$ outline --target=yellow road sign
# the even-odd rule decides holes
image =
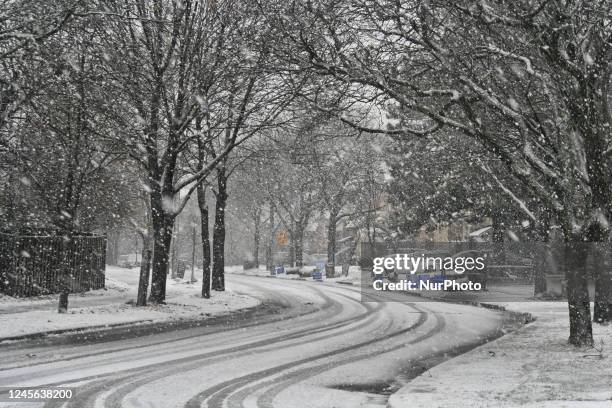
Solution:
[[[276,235],[276,240],[278,245],[281,246],[287,245],[289,239],[288,235],[286,231],[278,231]]]

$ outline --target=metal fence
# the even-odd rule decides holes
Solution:
[[[34,296],[42,294],[58,293],[64,290],[71,292],[80,292],[104,288],[105,274],[106,237],[99,235],[73,235],[69,238],[58,235],[24,235],[0,232],[0,292],[11,296],[22,297]]]

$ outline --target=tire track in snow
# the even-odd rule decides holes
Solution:
[[[419,313],[419,320],[411,326],[400,330],[396,330],[382,336],[330,353],[322,354],[312,359],[297,362],[274,372],[259,373],[259,376],[253,376],[250,381],[238,383],[218,391],[216,395],[208,400],[205,406],[212,407],[226,406],[230,408],[242,407],[244,402],[255,393],[261,392],[262,388],[267,388],[263,394],[256,397],[257,407],[272,407],[272,402],[275,396],[289,386],[333,368],[373,357],[372,353],[367,351],[356,355],[346,355],[353,351],[390,340],[394,340],[422,326],[428,320],[428,313],[411,304],[409,306]],[[408,342],[401,339],[401,343],[386,347],[376,352],[385,353],[399,349],[409,344],[415,344],[433,336],[443,330],[445,323],[443,316],[439,314],[433,314],[436,320],[435,326],[424,334]],[[325,360],[315,365],[309,364],[320,360]],[[307,366],[299,368],[300,364]],[[192,408],[198,405],[186,406]]]
[[[419,310],[419,319],[415,323],[408,327],[377,337],[332,351],[319,354],[309,357],[247,375],[222,383],[203,391],[189,401],[184,408],[200,408],[205,402],[207,407],[222,407],[227,398],[235,391],[252,383],[256,383],[267,377],[277,375],[283,371],[293,369],[297,366],[334,357],[387,340],[403,335],[421,326],[427,321],[428,317],[427,313]],[[420,336],[418,341],[431,336],[438,332],[443,326],[443,319],[441,319],[441,324],[424,336]],[[341,364],[336,361],[322,363],[319,367],[326,367],[331,368]],[[243,398],[238,401],[234,401],[235,406],[241,406]],[[301,372],[302,374],[313,368],[310,367]],[[345,358],[344,362],[353,361],[351,356],[350,360]],[[371,354],[364,354],[363,356],[371,357]]]
[[[253,348],[265,346],[269,348],[271,344],[292,339],[296,339],[315,334],[334,330],[354,323],[370,315],[383,306],[379,305],[374,306],[358,304],[365,308],[366,312],[352,318],[306,330],[300,330],[270,339],[266,339],[258,342],[195,356],[151,366],[146,369],[128,370],[125,375],[114,376],[114,379],[104,378],[84,387],[80,387],[77,399],[71,401],[65,406],[76,407],[93,406],[97,394],[110,391],[117,386],[117,396],[111,391],[108,406],[120,406],[121,395],[147,383],[164,376],[167,373],[159,373],[160,366],[173,365],[167,371],[171,373],[179,369],[186,369],[181,364],[187,363],[198,366],[206,362],[223,360],[228,355],[235,355],[239,351],[252,352]],[[339,313],[338,306],[343,307],[338,301],[331,300],[334,307],[323,309],[324,315],[315,317],[319,321],[325,318]],[[357,300],[345,295],[339,295],[353,302],[359,303]],[[46,407],[54,407],[65,404],[48,403]],[[319,293],[320,289],[309,286],[309,290]],[[324,294],[320,293],[321,297],[329,301],[330,297]],[[129,382],[127,386],[120,385]],[[135,377],[141,379],[135,381]],[[100,377],[92,377],[95,379]]]

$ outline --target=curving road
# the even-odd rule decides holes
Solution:
[[[271,313],[254,315],[248,319],[234,319],[211,325],[133,338],[89,344],[48,345],[42,344],[0,346],[0,386],[76,386],[76,396],[68,401],[14,404],[19,408],[43,406],[48,407],[100,408],[123,407],[186,407],[282,407],[384,407],[388,394],[408,380],[444,358],[500,334],[506,318],[502,313],[475,307],[443,303],[418,302],[407,296],[401,297],[402,302],[361,302],[358,287],[302,281],[263,278],[240,275],[228,275],[235,289],[262,299]],[[0,401],[0,407],[12,406]]]

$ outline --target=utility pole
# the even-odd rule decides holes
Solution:
[[[177,277],[178,265],[178,249],[177,247],[180,230],[178,219],[173,226],[172,242],[171,257],[172,257],[171,262],[171,276],[173,279]]]
[[[191,275],[190,282],[193,283],[196,281],[195,278],[195,264],[196,242],[196,227],[195,222],[192,222],[192,247],[191,268]]]

